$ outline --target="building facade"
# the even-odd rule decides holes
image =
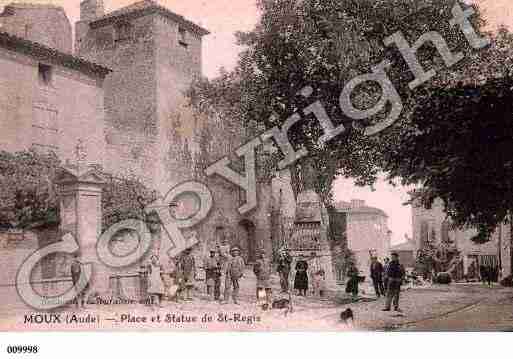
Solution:
[[[462,230],[452,228],[444,210],[444,205],[442,200],[437,198],[430,209],[424,208],[418,201],[414,201],[412,206],[413,241],[417,251],[429,240],[435,243],[439,243],[443,238],[447,238],[455,244],[461,258],[464,275],[469,275],[469,268],[477,268],[483,264],[491,266],[503,270],[503,275],[509,275],[511,272],[511,262],[510,251],[511,237],[509,224],[503,224],[497,227],[496,231],[492,235],[489,241],[483,244],[477,244],[470,239],[477,234],[477,230],[470,228]]]
[[[405,236],[405,241],[401,243],[394,245],[390,247],[390,253],[397,253],[399,258],[400,263],[407,269],[411,269],[415,268],[416,260],[416,247],[415,243],[412,238]]]
[[[354,253],[358,269],[365,275],[369,274],[371,255],[375,255],[381,260],[389,255],[391,236],[391,232],[388,227],[387,223],[388,217],[384,211],[380,209],[368,206],[361,200],[351,200],[351,202],[337,202],[335,205],[335,210],[345,216],[345,228],[343,229],[347,238],[348,249]]]
[[[0,149],[13,152],[33,147],[44,151],[51,150],[57,153],[61,159],[72,158],[78,141],[84,138],[90,150],[90,160],[96,163],[103,163],[104,159],[105,147],[103,139],[104,117],[104,81],[110,70],[104,67],[62,51],[71,48],[67,42],[46,32],[46,26],[39,27],[27,16],[33,12],[38,15],[44,10],[44,6],[25,7],[19,5],[6,7],[0,18],[1,27],[0,42]],[[51,6],[47,9],[51,20],[53,15],[60,20],[55,22],[55,33],[65,33],[71,28],[62,12]],[[27,39],[16,35],[22,27],[22,20],[33,25]],[[41,30],[51,41],[36,35],[35,29]],[[54,39],[61,50],[49,46]],[[42,40],[41,44],[31,39]]]
[[[174,185],[188,179],[187,163],[177,155],[184,151],[198,152],[199,147],[194,131],[202,124],[197,124],[198,119],[187,106],[187,100],[184,94],[194,79],[201,77],[202,39],[208,31],[152,1],[145,0],[106,14],[102,0],[86,0],[81,3],[80,20],[76,25],[76,51],[78,55],[112,69],[105,81],[105,127],[106,159],[104,166],[108,171],[134,175],[143,179],[146,184],[164,194]]]
[[[144,0],[106,14],[102,0],[83,0],[80,5],[80,21],[76,22],[74,52],[70,24],[62,8],[51,5],[9,4],[0,16],[1,31],[0,38],[0,149],[10,151],[25,150],[32,147],[56,152],[63,161],[75,158],[77,143],[81,142],[88,162],[98,164],[114,175],[138,177],[146,185],[164,195],[174,186],[184,181],[195,179],[204,182],[211,190],[214,205],[208,218],[193,230],[185,230],[185,236],[197,235],[201,242],[195,253],[203,256],[210,247],[220,244],[240,246],[247,263],[253,262],[258,250],[264,249],[270,256],[277,233],[272,234],[271,221],[273,211],[294,216],[295,201],[290,184],[290,176],[283,172],[258,178],[258,208],[242,216],[237,210],[245,201],[245,193],[235,185],[219,177],[205,177],[204,169],[219,159],[231,155],[253,135],[239,120],[199,114],[189,107],[185,92],[193,80],[201,76],[202,52],[202,38],[208,31],[150,0]],[[186,217],[194,210],[195,199],[184,196],[178,202],[177,217]],[[127,234],[117,241],[120,246],[130,246],[119,242],[134,237]],[[264,153],[258,152],[258,162],[265,160]]]

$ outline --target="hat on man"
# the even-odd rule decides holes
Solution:
[[[230,249],[230,253],[236,252],[234,251],[240,252],[240,248],[238,246],[234,246]]]

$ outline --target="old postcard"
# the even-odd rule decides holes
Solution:
[[[513,3],[508,0],[183,0],[32,0],[1,3],[0,22],[0,330],[18,332],[51,331],[331,331],[513,331],[513,116]],[[10,346],[7,353],[32,353],[32,346]]]

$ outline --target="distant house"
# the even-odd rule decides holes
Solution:
[[[362,275],[368,276],[370,265],[370,254],[376,255],[381,260],[389,254],[391,232],[388,227],[387,222],[388,216],[384,211],[378,208],[367,206],[363,200],[351,200],[351,202],[336,202],[335,209],[339,214],[343,214],[345,218],[343,231],[346,235],[349,249],[353,252],[357,261],[357,266]]]
[[[434,243],[439,243],[443,238],[447,238],[454,242],[460,254],[464,275],[468,275],[470,268],[478,268],[482,265],[488,265],[500,271],[501,267],[505,276],[511,273],[510,262],[510,251],[509,247],[510,239],[510,226],[505,224],[498,226],[488,242],[481,244],[474,243],[471,238],[477,234],[476,230],[472,228],[461,230],[451,228],[450,222],[444,209],[443,201],[437,198],[430,209],[424,208],[417,200],[413,200],[412,207],[413,241],[416,250],[420,249],[428,240]]]
[[[412,268],[415,266],[416,256],[416,246],[414,240],[407,237],[407,241],[393,246],[390,249],[390,253],[394,252],[398,254],[400,263],[406,268]]]

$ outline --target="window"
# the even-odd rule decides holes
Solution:
[[[119,41],[130,40],[132,36],[132,28],[131,24],[126,22],[122,22],[122,23],[117,24],[115,28],[115,41]]]
[[[58,150],[58,134],[58,114],[57,110],[48,108],[38,105],[34,105],[33,108],[32,137],[32,145],[45,152],[48,150]]]
[[[48,65],[39,63],[38,68],[38,74],[39,84],[47,86],[51,85],[52,81],[52,67]]]
[[[187,48],[188,46],[187,37],[187,33],[185,29],[181,27],[179,27],[178,32],[178,41],[181,46]]]

